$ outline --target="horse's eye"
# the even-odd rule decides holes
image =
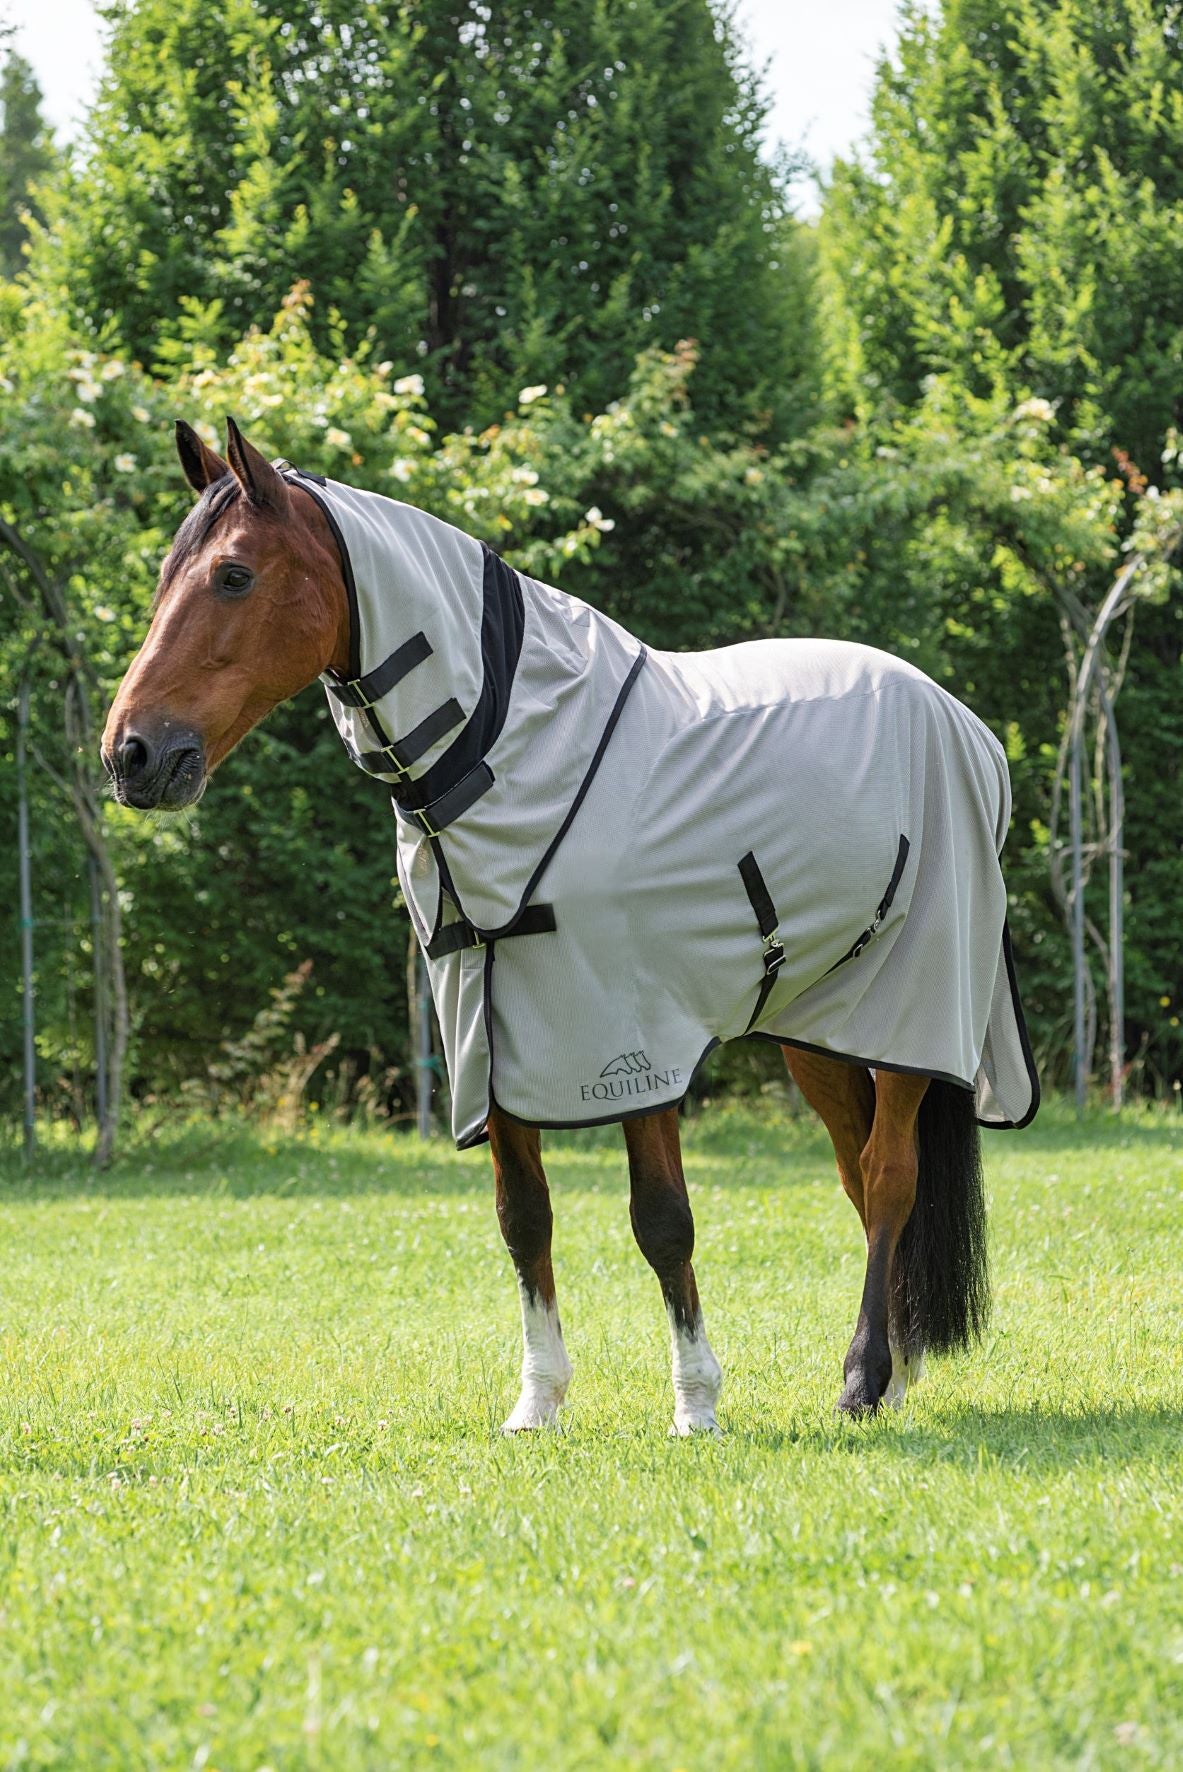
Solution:
[[[240,595],[249,590],[254,581],[254,574],[247,568],[237,565],[228,565],[218,574],[217,588],[222,594]]]

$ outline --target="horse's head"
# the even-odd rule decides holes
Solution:
[[[275,706],[307,685],[331,664],[346,668],[348,656],[348,605],[339,561],[327,523],[311,498],[292,488],[228,418],[225,461],[184,422],[177,423],[177,450],[188,481],[201,497],[180,528],[163,565],[148,633],[116,694],[102,738],[102,756],[120,802],[140,808],[178,808],[199,799],[209,775],[243,736]]]

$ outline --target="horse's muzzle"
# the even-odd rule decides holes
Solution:
[[[170,728],[158,736],[144,730],[125,729],[101,756],[111,780],[117,801],[138,809],[178,809],[197,801],[204,789],[206,778],[204,748],[200,737],[192,731]]]

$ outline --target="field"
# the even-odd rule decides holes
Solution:
[[[901,1414],[861,1428],[831,1417],[862,1275],[858,1232],[815,1124],[720,1107],[686,1128],[703,1306],[725,1373],[721,1442],[671,1442],[665,1327],[656,1284],[632,1243],[619,1135],[551,1139],[559,1297],[576,1371],[563,1434],[506,1441],[496,1431],[516,1395],[517,1298],[492,1211],[487,1158],[398,1138],[325,1132],[282,1141],[232,1128],[158,1132],[97,1183],[74,1157],[51,1151],[33,1184],[6,1158],[0,1205],[6,1260],[0,1332],[0,1766],[222,1768],[547,1767],[1176,1766],[1183,1762],[1183,1138],[1178,1118],[1097,1116],[1081,1130],[1054,1103],[1029,1132],[988,1138],[997,1300],[994,1330],[980,1354],[935,1365]]]

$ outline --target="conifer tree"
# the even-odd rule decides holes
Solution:
[[[42,94],[30,64],[13,48],[7,49],[0,72],[0,273],[12,278],[25,265],[24,247],[28,237],[24,213],[40,214],[34,187],[51,172],[55,162],[50,133],[41,114]]]
[[[297,278],[311,282],[322,345],[339,329],[355,345],[372,329],[376,353],[422,369],[445,423],[498,416],[523,383],[566,383],[589,411],[624,393],[636,353],[693,335],[702,346],[694,394],[704,421],[764,435],[798,432],[809,417],[811,334],[802,293],[806,248],[787,213],[783,176],[760,155],[765,103],[726,18],[707,0],[635,0],[625,9],[593,0],[427,0],[392,6],[346,0],[230,0],[214,9],[195,0],[115,0],[108,72],[89,127],[89,157],[57,219],[65,276],[86,321],[108,329],[147,362],[169,357],[193,329],[229,344],[251,321],[265,323]]]

